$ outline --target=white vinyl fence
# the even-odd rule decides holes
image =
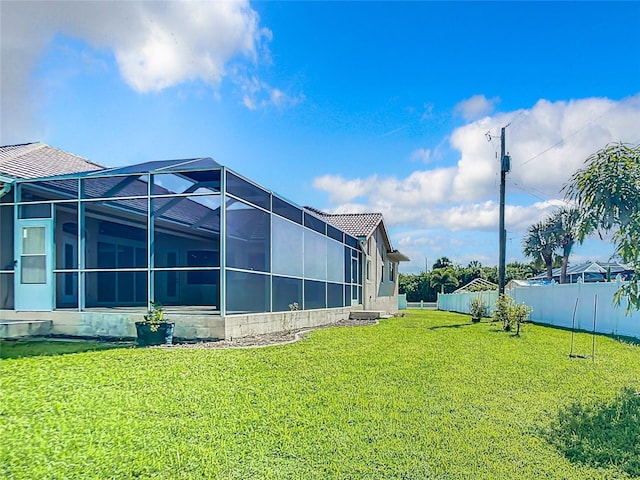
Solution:
[[[406,294],[398,294],[398,310],[412,309],[437,310],[437,302],[428,302],[424,301],[412,302],[408,302],[406,298]]]
[[[619,289],[623,282],[618,280],[614,282],[604,282],[565,284],[555,284],[535,286],[514,287],[507,292],[518,303],[524,303],[534,308],[530,320],[540,323],[571,328],[575,308],[575,328],[589,331],[593,330],[594,314],[596,322],[595,332],[628,336],[640,338],[640,311],[633,311],[629,316],[625,315],[625,308],[624,299],[620,306],[616,306],[613,302],[614,293]]]
[[[616,306],[613,302],[613,296],[623,283],[619,279],[614,282],[605,282],[562,284],[516,286],[506,291],[519,304],[523,303],[533,308],[530,318],[533,322],[538,323],[571,328],[575,309],[574,328],[592,332],[594,321],[594,311],[596,321],[595,332],[640,338],[640,311],[633,311],[629,316],[625,315],[625,305]],[[483,299],[493,312],[498,291],[488,292],[468,292],[453,294],[443,294],[438,296],[438,309],[462,313],[469,313],[469,307],[472,299],[477,296]]]
[[[488,314],[490,317],[493,313],[498,296],[498,290],[485,290],[487,291],[465,292],[446,294],[438,294],[438,298],[437,302],[439,310],[451,311],[466,314],[470,313],[470,306],[473,299],[478,298],[484,302],[488,310]]]

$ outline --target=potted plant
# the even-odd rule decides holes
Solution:
[[[480,322],[481,318],[487,316],[487,308],[484,302],[479,298],[474,298],[471,303],[470,308],[470,312],[472,319],[472,323],[476,323]]]
[[[174,323],[167,320],[164,314],[163,308],[161,305],[151,302],[150,308],[144,317],[144,321],[136,322],[137,342],[137,346],[146,346],[168,344],[172,344],[173,339]]]

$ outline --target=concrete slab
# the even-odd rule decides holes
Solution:
[[[20,338],[34,336],[45,336],[51,334],[53,327],[53,320],[2,320],[0,323],[0,339]]]
[[[351,311],[349,318],[356,320],[360,319],[361,320],[369,320],[378,319],[384,316],[386,312],[378,311],[358,310],[360,311]]]

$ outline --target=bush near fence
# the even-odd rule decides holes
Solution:
[[[470,309],[471,303],[474,298],[477,298],[484,302],[487,307],[489,316],[492,316],[495,309],[495,304],[498,297],[498,290],[484,290],[486,291],[465,292],[446,294],[438,294],[437,306],[439,310],[449,311],[466,314],[470,314]]]
[[[640,311],[634,311],[629,315],[625,314],[626,305],[616,306],[613,301],[614,294],[624,282],[617,278],[615,282],[589,282],[583,283],[516,286],[505,291],[519,304],[525,304],[533,308],[530,318],[535,323],[571,328],[575,309],[574,329],[593,331],[594,311],[596,318],[596,332],[600,333],[634,337],[640,339]],[[476,297],[482,298],[488,304],[492,315],[497,297],[498,291],[487,291],[483,292],[468,292],[438,295],[438,309],[468,314],[471,300]]]

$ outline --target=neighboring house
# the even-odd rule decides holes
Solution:
[[[44,319],[53,321],[53,333],[87,336],[134,336],[134,320],[140,320],[151,302],[161,303],[176,324],[177,338],[228,338],[293,328],[308,327],[346,318],[353,309],[368,309],[392,313],[397,311],[397,264],[407,258],[392,248],[381,214],[331,215],[298,206],[208,158],[157,161],[109,169],[41,143],[0,147],[0,287],[0,319]]]
[[[398,309],[398,266],[401,261],[410,261],[408,257],[393,248],[381,213],[337,214],[330,214],[313,209],[310,209],[324,218],[331,224],[358,238],[365,256],[363,278],[363,305],[365,310],[382,311],[389,313],[395,313]]]
[[[603,282],[608,280],[614,280],[619,274],[622,280],[629,280],[635,271],[628,266],[615,262],[588,262],[578,265],[568,266],[566,274],[566,283],[575,283],[579,281],[586,282]],[[557,268],[552,270],[552,280],[556,282],[560,281],[561,268]],[[546,274],[541,274],[531,278],[531,280],[546,280]]]

